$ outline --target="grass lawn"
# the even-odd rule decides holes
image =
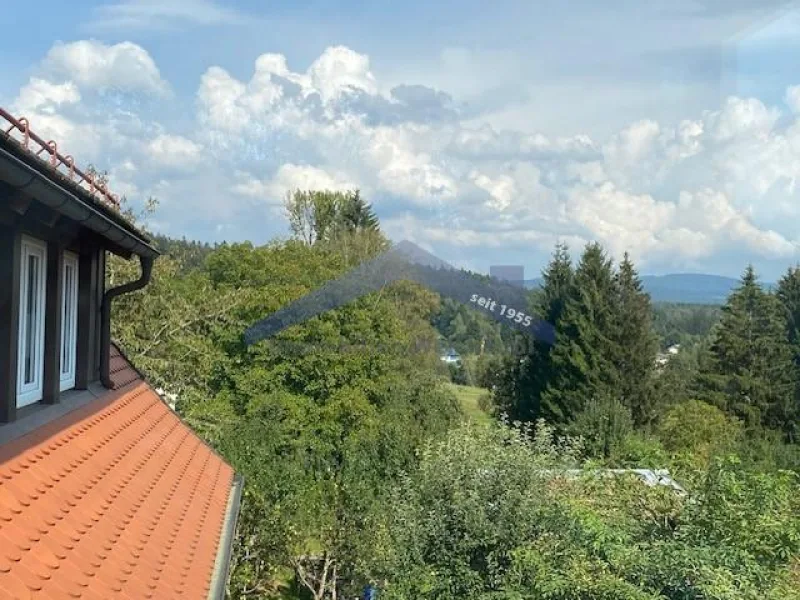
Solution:
[[[478,401],[481,396],[490,393],[482,388],[447,383],[448,388],[451,389],[458,399],[465,415],[473,422],[479,424],[490,424],[492,421],[492,417],[480,408]]]

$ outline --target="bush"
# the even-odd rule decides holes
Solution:
[[[583,411],[576,417],[569,430],[573,435],[582,437],[584,441],[584,447],[588,456],[598,458],[610,458],[634,428],[630,410],[617,399],[606,397],[589,401]]]
[[[662,420],[658,429],[658,436],[666,449],[689,467],[705,469],[714,456],[733,451],[742,440],[743,430],[741,423],[736,419],[728,416],[720,409],[707,403],[695,400],[689,400],[674,406],[667,411]]]
[[[449,366],[450,378],[452,382],[456,384],[470,386],[474,384],[469,370],[463,365],[450,364]]]
[[[479,408],[486,413],[491,415],[495,415],[495,405],[493,401],[492,397],[490,393],[484,393],[479,396],[478,403]]]
[[[475,385],[490,390],[492,390],[497,382],[503,367],[503,360],[502,356],[496,355],[483,355],[478,358],[475,365],[474,374]]]
[[[543,428],[533,438],[504,426],[494,428],[463,428],[450,433],[445,440],[431,445],[422,453],[420,466],[395,488],[379,536],[370,576],[385,582],[384,600],[449,599],[651,600],[798,600],[798,559],[800,555],[800,483],[795,473],[754,474],[735,461],[716,459],[693,495],[687,499],[662,486],[649,487],[633,476],[600,477],[588,470],[573,477],[576,460],[575,445],[556,446],[551,428]],[[651,439],[645,445],[658,449]]]
[[[634,468],[665,469],[670,463],[669,456],[659,439],[640,432],[632,432],[627,435],[615,448],[609,461],[611,465],[617,467]]]

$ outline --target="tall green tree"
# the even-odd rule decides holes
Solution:
[[[286,195],[285,208],[291,230],[295,238],[307,245],[314,245],[334,251],[343,258],[346,266],[351,267],[374,257],[389,248],[390,243],[381,231],[379,221],[371,205],[362,198],[359,191],[296,190]]]
[[[791,430],[795,404],[794,396],[797,380],[792,347],[786,335],[785,309],[777,297],[764,291],[758,281],[753,266],[748,266],[737,289],[732,293],[722,310],[723,315],[710,350],[710,358],[700,376],[708,400],[740,418],[751,428],[760,425],[778,429]]]
[[[781,302],[785,310],[786,328],[787,339],[792,348],[795,370],[800,369],[800,267],[795,266],[788,269],[786,274],[779,280],[776,292],[776,296]],[[790,441],[797,441],[800,437],[797,422],[800,417],[800,377],[795,391],[794,399],[785,429]]]
[[[599,244],[593,243],[586,246],[575,272],[573,284],[562,314],[556,325],[556,342],[551,354],[551,372],[541,399],[540,414],[551,423],[562,425],[567,424],[584,409],[586,402],[594,397],[613,396],[619,392],[619,374],[613,359],[616,355],[617,325],[615,306],[617,295],[612,263]]]
[[[652,318],[652,308],[649,295],[644,290],[636,270],[627,252],[619,266],[615,279],[616,287],[615,325],[616,337],[616,367],[619,372],[619,382],[618,395],[631,412],[635,425],[641,426],[652,422],[655,417],[653,386],[653,376],[658,345],[658,340],[653,331]]]
[[[496,402],[512,419],[522,421],[535,421],[540,415],[541,397],[552,374],[552,346],[539,340],[535,340],[527,346],[527,350],[522,357],[515,355],[508,358],[505,362],[496,392]],[[543,320],[555,326],[560,321],[571,293],[574,274],[568,247],[564,244],[558,244],[549,263],[542,274],[543,281],[541,290],[535,295],[533,302],[533,313]]]
[[[535,311],[544,321],[555,326],[560,322],[573,289],[574,272],[567,244],[558,244],[547,267],[543,273],[543,284],[542,289],[536,300]],[[522,399],[524,412],[530,421],[536,420],[541,414],[541,398],[553,373],[552,356],[553,347],[536,339],[532,346],[532,352],[526,364],[528,368],[527,380],[528,384]]]
[[[345,192],[326,190],[295,190],[288,193],[285,202],[285,209],[293,235],[308,245],[333,240],[343,235],[369,231],[376,232],[380,230],[379,221],[371,205],[362,198],[359,189]]]

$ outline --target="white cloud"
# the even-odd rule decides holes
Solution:
[[[324,189],[338,191],[350,190],[359,187],[341,173],[330,173],[323,169],[307,165],[285,164],[280,167],[272,179],[268,180],[261,180],[241,171],[238,175],[239,182],[233,187],[233,191],[241,195],[264,201],[268,204],[281,204],[287,192],[297,189],[304,190],[311,190]]]
[[[65,108],[78,104],[81,100],[81,95],[76,85],[71,82],[55,83],[33,76],[26,85],[21,88],[17,97],[12,104],[12,110],[19,116],[27,119],[31,128],[39,135],[48,140],[55,140],[59,143],[74,139],[77,126],[75,122],[64,114]]]
[[[790,108],[794,113],[800,113],[800,85],[795,85],[788,88],[786,95],[786,102]]]
[[[91,30],[110,30],[123,29],[129,31],[133,29],[168,29],[183,25],[216,25],[225,24],[238,25],[253,24],[253,18],[220,3],[209,0],[124,0],[120,2],[112,3],[97,8],[93,19],[87,27]]]
[[[415,131],[421,131],[426,128],[396,127],[379,127],[372,129],[362,129],[362,135],[365,139],[364,158],[367,167],[372,167],[377,170],[377,178],[379,187],[393,194],[406,197],[420,203],[454,199],[458,191],[457,183],[437,162],[435,158],[415,147]]]
[[[192,167],[201,159],[203,149],[201,145],[181,136],[169,134],[161,134],[151,141],[147,146],[150,157],[156,164],[172,167],[185,168]]]
[[[374,77],[369,69],[369,60],[367,56],[355,52],[344,46],[328,47],[323,53],[311,66],[308,71],[311,83],[320,93],[324,101],[328,101],[338,98],[341,94],[349,90],[360,90],[370,94],[376,94],[376,85]]]
[[[127,60],[143,66],[131,87],[153,90],[167,87],[145,50],[130,51],[130,45],[100,46],[98,62],[75,59],[97,42],[78,42],[68,51],[56,45],[44,64],[61,77],[35,79],[20,91],[17,102],[87,152],[87,160],[129,161],[138,168],[115,172],[123,185],[146,194],[191,198],[193,210],[186,211],[186,201],[174,202],[184,213],[164,216],[173,228],[189,218],[213,220],[223,211],[229,224],[240,218],[243,236],[252,210],[278,207],[287,190],[298,188],[362,189],[385,219],[389,232],[421,243],[454,245],[478,253],[483,247],[524,252],[549,252],[554,241],[600,240],[617,257],[627,250],[646,267],[681,269],[734,253],[764,260],[797,260],[799,238],[792,224],[800,217],[800,91],[800,85],[786,90],[786,103],[794,112],[786,114],[756,98],[729,97],[718,109],[688,115],[675,123],[638,118],[603,140],[580,134],[562,136],[495,127],[450,109],[450,96],[429,88],[387,86],[371,69],[369,58],[342,46],[328,48],[304,70],[292,70],[283,54],[263,54],[256,59],[251,78],[242,81],[216,65],[204,72],[197,91],[196,126],[179,131],[132,104],[110,112],[87,91],[112,85]],[[80,65],[69,80],[62,77],[71,63]],[[277,220],[270,221],[272,234],[286,232]],[[173,170],[165,187],[163,166]],[[234,194],[254,202],[229,202]]]
[[[715,140],[721,142],[728,141],[734,138],[746,136],[753,137],[763,137],[769,134],[779,118],[781,112],[776,108],[768,108],[759,99],[753,98],[744,99],[730,96],[725,103],[721,111],[715,113],[711,121],[713,135]]]
[[[29,83],[21,89],[15,104],[21,112],[40,111],[53,114],[61,104],[73,104],[80,101],[81,97],[76,85],[70,82],[55,84],[43,79],[34,77],[30,79]]]
[[[66,44],[58,43],[52,47],[43,63],[44,70],[50,77],[70,81],[83,88],[98,90],[119,90],[129,92],[142,92],[163,95],[168,94],[169,86],[162,78],[154,61],[147,51],[140,46],[127,41],[110,46],[96,40],[82,40]]]
[[[234,133],[247,127],[248,115],[246,108],[239,100],[246,94],[246,86],[232,77],[225,71],[218,67],[211,67],[202,77],[198,97],[201,108],[201,121],[213,127]],[[252,107],[255,102],[244,103]]]
[[[490,209],[501,211],[509,207],[514,199],[518,194],[513,178],[505,174],[493,179],[482,173],[474,171],[469,175],[475,185],[488,193],[491,199],[486,203]]]

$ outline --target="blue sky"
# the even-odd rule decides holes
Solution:
[[[457,265],[486,272],[491,264],[523,264],[531,277],[541,268],[556,241],[567,241],[576,251],[588,240],[600,240],[615,257],[628,250],[646,273],[693,271],[738,275],[749,261],[771,280],[800,258],[800,72],[800,7],[772,0],[572,1],[357,1],[279,2],[192,0],[79,0],[68,3],[48,1],[7,9],[0,16],[4,36],[0,64],[0,104],[28,117],[37,130],[55,139],[79,159],[110,171],[113,187],[135,204],[152,195],[161,202],[150,226],[167,234],[214,241],[250,239],[257,243],[288,234],[280,199],[295,187],[360,187],[373,204],[393,240],[409,239]]]

